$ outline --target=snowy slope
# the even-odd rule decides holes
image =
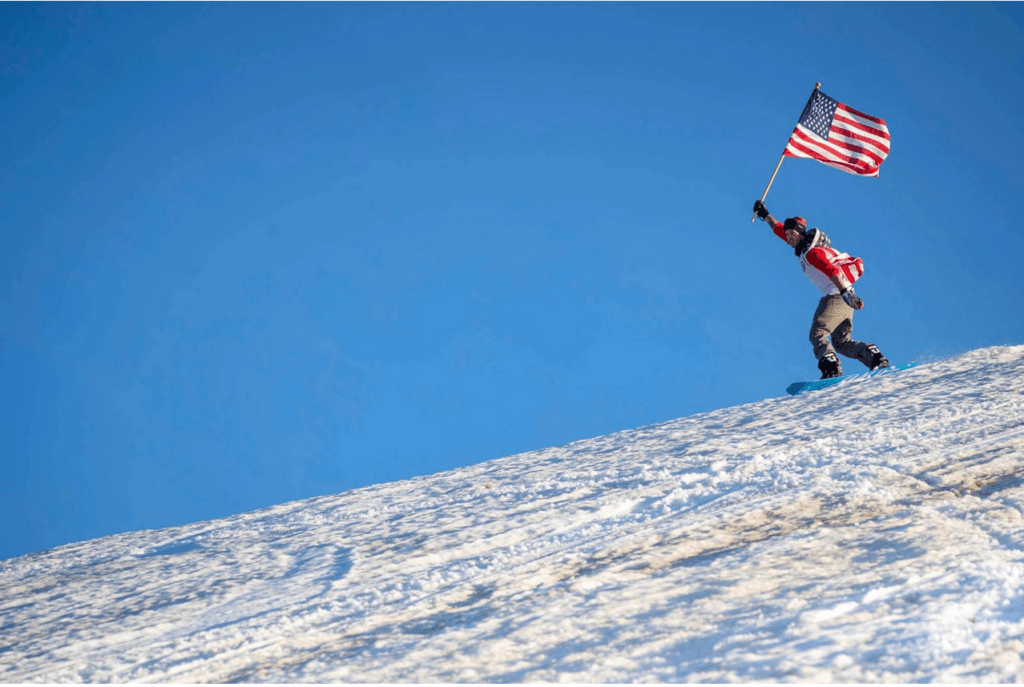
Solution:
[[[218,682],[839,681],[1023,681],[1024,665],[1024,346],[989,348],[900,373],[796,397],[780,397],[408,481],[377,486],[189,526],[114,536],[0,562],[0,682]]]

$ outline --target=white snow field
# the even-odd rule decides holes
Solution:
[[[781,397],[501,459],[458,470],[287,504],[211,522],[112,536],[0,562],[0,682],[587,682],[1022,682],[1024,666],[1024,345],[983,349],[899,373],[848,383],[797,397]]]

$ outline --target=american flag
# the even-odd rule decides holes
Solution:
[[[885,120],[865,114],[839,102],[816,89],[809,100],[787,144],[784,155],[788,157],[810,158],[852,174],[877,177],[880,165],[889,153],[890,139]]]

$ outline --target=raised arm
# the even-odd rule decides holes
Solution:
[[[768,211],[761,199],[754,202],[754,212],[760,219],[764,220],[778,237],[785,242],[786,238],[782,223],[776,220]]]

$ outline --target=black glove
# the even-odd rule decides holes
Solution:
[[[841,291],[841,295],[844,301],[851,307],[856,310],[861,310],[864,306],[863,300],[856,296],[853,287],[849,287]]]
[[[769,215],[769,213],[763,202],[759,198],[754,204],[753,210],[761,220],[766,220]]]

